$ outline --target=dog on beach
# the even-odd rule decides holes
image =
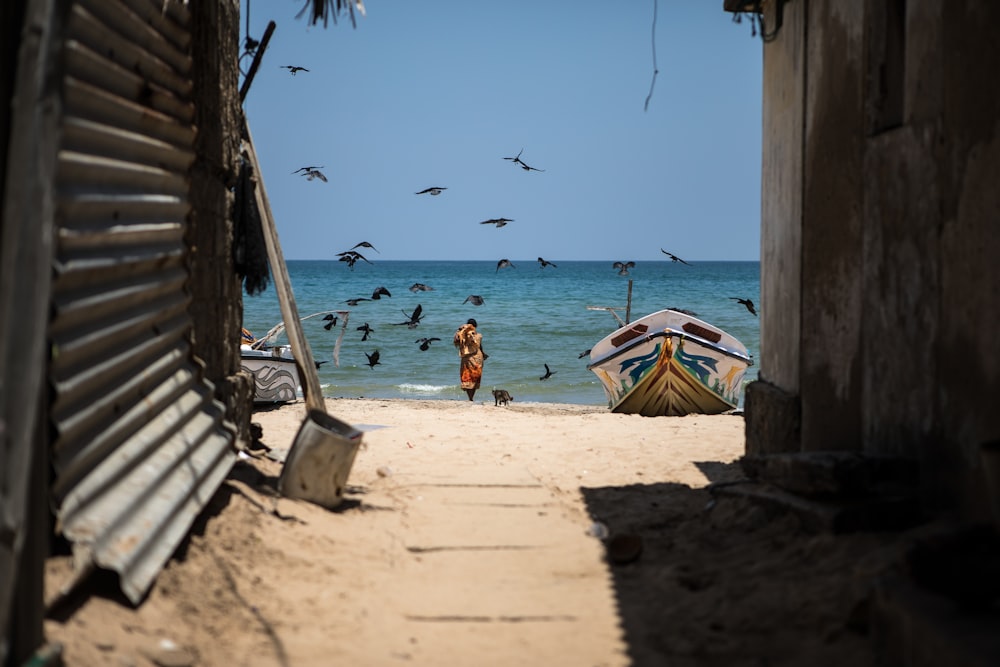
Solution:
[[[513,400],[513,398],[510,393],[506,390],[500,389],[496,389],[492,391],[495,401],[495,406],[504,405],[508,405],[509,402]]]

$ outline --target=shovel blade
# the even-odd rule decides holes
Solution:
[[[278,482],[278,491],[286,497],[306,500],[329,509],[335,508],[341,503],[347,480],[362,439],[362,432],[349,425],[319,410],[310,410],[302,424],[289,451]]]

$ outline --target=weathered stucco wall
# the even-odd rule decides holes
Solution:
[[[967,0],[958,4],[911,0],[913,8],[939,29],[927,47],[914,54],[921,66],[908,87],[925,162],[937,165],[927,176],[937,179],[925,187],[941,194],[933,204],[938,213],[933,229],[935,240],[932,255],[920,261],[936,263],[937,309],[935,335],[932,350],[935,371],[929,387],[934,417],[923,454],[929,467],[942,473],[930,479],[933,493],[948,502],[956,498],[971,514],[985,515],[985,485],[979,447],[984,441],[1000,439],[1000,425],[994,412],[1000,389],[1000,345],[995,334],[1000,323],[1000,99],[997,73],[1000,68],[1000,50],[996,30],[1000,22],[1000,4],[992,0]],[[939,95],[924,93],[920,86],[924,76],[940,89]]]
[[[759,379],[746,389],[747,454],[764,454],[798,449],[801,442],[799,427],[800,406],[798,396],[800,387],[802,234],[802,166],[805,92],[805,37],[806,3],[791,3],[784,8],[780,38],[766,44],[763,55],[762,137],[761,286]],[[773,3],[766,18],[769,25],[774,25]]]
[[[812,0],[786,3],[784,25],[776,40],[765,45],[762,258],[762,378],[788,397],[784,410],[772,410],[768,430],[751,427],[767,421],[769,402],[747,399],[748,451],[858,449],[873,455],[898,455],[921,461],[928,503],[957,510],[967,518],[985,518],[990,507],[980,453],[983,442],[1000,439],[1000,427],[991,407],[1000,390],[1000,348],[993,335],[1000,321],[1000,86],[996,85],[1000,51],[994,30],[1000,22],[1000,4],[989,0],[885,0]],[[786,434],[786,443],[776,446],[765,439],[770,433]],[[800,442],[787,444],[787,435],[797,433]],[[797,398],[800,412],[786,408]]]
[[[864,56],[862,22],[864,0],[846,0],[838,2],[810,2],[807,17],[805,130],[803,169],[802,287],[801,310],[801,443],[804,450],[856,449],[860,447],[862,345],[861,329],[862,259],[862,159],[864,147],[863,122],[863,64]]]
[[[761,287],[761,345],[760,376],[794,394],[799,391],[800,297],[801,268],[802,180],[802,136],[804,93],[804,36],[805,3],[793,3],[785,7],[780,39],[767,45],[764,50],[763,83],[762,174]]]

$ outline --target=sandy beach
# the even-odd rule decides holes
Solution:
[[[714,494],[712,489],[743,478],[744,421],[740,415],[651,418],[612,414],[602,407],[515,402],[500,407],[483,391],[475,401],[327,399],[328,413],[365,431],[342,504],[335,512],[276,493],[281,462],[306,414],[302,401],[253,414],[262,436],[249,446],[138,609],[118,595],[114,575],[98,573],[45,623],[48,640],[62,643],[67,665],[664,665],[873,665],[867,640],[857,622],[866,573],[879,570],[892,557],[869,535],[838,537],[805,533],[794,517],[766,511],[746,501]],[[55,590],[70,572],[68,554],[47,562],[47,590]]]

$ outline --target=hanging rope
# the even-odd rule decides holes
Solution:
[[[654,0],[654,9],[652,25],[652,50],[653,72],[650,88],[644,104],[644,111],[648,111],[648,106],[652,96],[658,71],[656,59],[656,51],[655,47],[656,41],[655,36],[658,4],[658,0]]]

